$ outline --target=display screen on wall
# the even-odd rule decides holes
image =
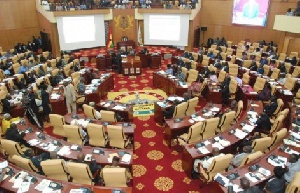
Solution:
[[[238,24],[256,26],[265,26],[266,24],[268,13],[269,4],[269,0],[234,0],[233,11],[232,23],[234,24]]]

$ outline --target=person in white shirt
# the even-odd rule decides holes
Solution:
[[[224,156],[225,154],[219,152],[221,151],[217,148],[213,148],[212,151],[212,156],[208,158],[205,158],[201,160],[202,159],[196,159],[194,162],[194,170],[199,173],[198,167],[199,163],[201,164],[203,168],[207,169],[210,166],[214,159],[220,156]]]
[[[295,174],[295,173],[300,172],[300,161],[299,156],[295,154],[291,154],[289,158],[289,160],[287,164],[286,171],[286,173],[284,175],[285,180],[289,183],[291,182]]]

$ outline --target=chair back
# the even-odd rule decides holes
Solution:
[[[203,129],[201,133],[202,137],[203,141],[204,140],[211,137],[215,136],[217,128],[218,128],[218,126],[220,119],[219,117],[214,117],[216,118],[211,118],[204,121]]]
[[[271,128],[270,133],[271,135],[276,132],[282,127],[284,118],[284,115],[281,115],[277,117],[274,122]]]
[[[276,109],[273,114],[273,116],[275,116],[282,110],[284,103],[282,99],[280,98],[277,99],[277,104],[278,104]]]
[[[84,163],[80,163],[68,162],[67,165],[68,172],[69,172],[71,177],[73,178],[73,182],[76,183],[89,185],[93,185],[94,183],[92,182],[93,178],[93,176],[88,165]]]
[[[245,60],[244,59],[243,64],[242,66],[248,68],[249,69],[252,63],[252,60]]]
[[[296,172],[292,180],[287,186],[285,192],[286,193],[299,193],[300,191],[300,172]]]
[[[270,70],[270,66],[268,65],[264,65],[263,67],[264,71],[263,75],[265,76],[269,76]]]
[[[185,115],[185,111],[186,113],[188,103],[187,102],[183,102],[179,104],[175,107],[175,108],[173,116],[173,118],[183,118]]]
[[[243,102],[241,99],[239,102],[238,100],[237,106],[237,110],[235,116],[235,118],[233,118],[237,121],[241,114],[243,109]]]
[[[79,127],[75,125],[63,125],[63,128],[68,142],[73,143],[79,145],[83,145],[84,143],[84,137],[82,135]]]
[[[227,48],[226,53],[228,55],[232,55],[233,53],[233,49],[231,48]]]
[[[218,81],[220,83],[224,82],[226,75],[226,71],[222,70],[219,72]]]
[[[298,78],[300,73],[300,66],[296,66],[293,71],[292,76],[294,78]]]
[[[112,187],[127,187],[126,169],[127,168],[103,168],[103,181],[104,179],[105,186]]]
[[[236,94],[238,86],[238,82],[236,81],[234,77],[231,77],[231,80],[229,86],[229,91],[231,95],[234,94]]]
[[[298,52],[290,52],[289,58],[293,58],[294,57],[298,58]]]
[[[124,134],[122,126],[110,125],[107,126],[107,131],[109,139],[110,145],[112,147],[120,148],[124,149],[126,146],[127,145],[125,141],[126,141],[126,138]]]
[[[287,56],[285,53],[280,53],[279,57],[278,58],[279,61],[285,61],[285,60]]]
[[[188,69],[184,67],[181,68],[181,69],[183,73],[185,78],[187,77],[188,73]]]
[[[190,84],[195,81],[197,80],[199,72],[197,70],[191,69],[190,69],[188,73],[187,83]]]
[[[271,145],[271,137],[263,137],[265,138],[261,138],[255,139],[252,143],[252,147],[254,152],[260,151],[261,152],[265,152],[267,148]]]
[[[57,180],[61,180],[66,182],[70,179],[69,176],[67,168],[63,159],[55,159],[51,160],[46,160],[41,162],[41,166],[44,173],[48,178],[51,178]]]
[[[88,123],[87,127],[87,131],[89,138],[89,144],[93,146],[104,147],[105,147],[108,141],[105,132],[103,125],[96,124],[92,123]]]
[[[117,122],[115,112],[113,111],[102,110],[100,111],[101,117],[101,121],[108,122]]]
[[[8,155],[9,160],[13,155],[23,155],[24,152],[22,150],[19,144],[20,143],[15,142],[11,140],[1,139],[1,146],[3,150],[4,150],[6,155]]]
[[[278,68],[274,68],[272,73],[270,77],[272,79],[278,80],[276,79],[278,79],[280,74],[280,70]]]
[[[81,107],[83,107],[84,113],[87,117],[87,118],[92,119],[96,119],[95,115],[96,113],[94,107],[92,107],[86,104],[82,104],[84,105]]]
[[[233,156],[232,154],[228,154],[221,156],[214,158],[214,159],[211,164],[208,168],[207,171],[208,171],[209,179],[208,181],[211,181],[216,174],[219,173],[224,173],[227,168],[228,168],[230,163],[231,163]]]
[[[271,141],[271,145],[267,148],[270,150],[282,141],[285,137],[287,133],[287,129],[286,128],[282,128],[282,129],[278,131],[274,134],[273,135]]]
[[[250,80],[250,76],[248,72],[246,72],[245,74],[244,72],[242,79],[242,83],[246,85],[249,85]]]
[[[73,72],[71,75],[72,80],[76,79],[74,78],[79,78],[80,80],[80,73],[78,72]]]
[[[21,168],[29,171],[38,173],[39,171],[33,164],[31,160],[26,158],[24,158],[19,155],[14,155],[12,156],[10,161]]]
[[[227,113],[226,113],[223,115],[219,125],[220,131],[223,132],[227,130],[227,128],[228,130],[235,117],[236,112],[235,111],[231,111]]]
[[[229,74],[235,77],[238,75],[238,65],[236,64],[229,64]]]
[[[266,79],[259,77],[257,77],[256,81],[253,88],[255,92],[262,91],[266,82]]]
[[[296,78],[286,78],[286,81],[284,87],[285,85],[285,88],[291,91],[294,89],[295,84],[297,80]]]
[[[65,126],[64,116],[57,114],[49,114],[50,122],[50,123],[53,127],[53,132],[55,135],[59,135],[60,136],[65,137],[65,133],[63,127],[64,124]]]
[[[194,143],[201,140],[202,138],[200,134],[202,130],[203,124],[203,122],[201,121],[191,126],[189,129],[188,137],[187,141],[188,145],[190,143]]]
[[[17,74],[18,73],[21,66],[19,63],[14,63],[12,66],[14,73],[15,74]]]
[[[290,73],[290,72],[292,68],[292,64],[290,63],[285,62],[284,66],[285,64],[286,73]]]
[[[187,108],[185,113],[187,117],[188,116],[189,116],[193,114],[194,112],[195,114],[195,109],[198,103],[199,99],[198,97],[194,97],[194,98],[188,100],[188,103]]]
[[[263,154],[261,151],[257,151],[253,153],[252,153],[247,156],[244,157],[239,167],[241,167],[261,157]]]

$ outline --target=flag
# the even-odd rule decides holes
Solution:
[[[140,25],[139,24],[138,33],[138,43],[141,47],[143,45],[143,41],[141,31]]]
[[[107,48],[113,48],[114,46],[113,42],[112,31],[110,27],[109,30],[109,31],[107,43]]]

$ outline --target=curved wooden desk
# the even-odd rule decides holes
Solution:
[[[156,72],[154,72],[153,75],[153,86],[159,88],[169,95],[173,95],[182,96],[183,94],[183,93],[187,92],[188,89],[181,86],[178,86],[173,80],[168,78],[165,76],[161,75]]]
[[[121,190],[125,193],[131,193],[132,191],[132,187],[111,187],[97,186],[78,184],[70,182],[66,182],[58,180],[54,180],[38,174],[34,173],[35,172],[24,171],[24,169],[20,168],[17,166],[10,163],[9,164],[9,168],[13,169],[14,174],[13,176],[9,176],[4,180],[0,183],[0,190],[4,190],[6,192],[17,192],[18,188],[12,188],[13,184],[13,183],[8,181],[18,173],[22,171],[26,172],[30,175],[36,178],[37,181],[33,184],[30,185],[28,192],[33,193],[40,193],[40,191],[38,191],[34,188],[43,180],[46,179],[51,180],[58,183],[62,185],[63,187],[61,191],[63,193],[69,193],[71,189],[86,188],[90,189],[91,190],[95,193],[111,193],[113,189],[114,190]],[[0,158],[0,162],[5,161],[3,158]]]
[[[131,122],[129,126],[124,126],[123,123],[125,122],[117,122],[115,123],[110,123],[108,124],[113,125],[122,126],[125,134],[133,136],[134,132],[135,125],[132,123]],[[72,123],[70,122],[75,118],[72,118],[72,114],[66,114],[64,117],[66,123],[68,124]],[[103,126],[106,132],[107,132],[107,126],[103,125],[105,123],[104,122],[100,120],[93,120],[93,123],[98,124]],[[86,116],[83,114],[77,114],[79,120],[80,119],[86,119]]]
[[[97,111],[104,110],[108,110],[113,111],[118,115],[121,117],[122,117],[123,121],[128,122],[132,122],[133,120],[133,105],[127,104],[126,103],[126,108],[123,110],[119,109],[115,109],[113,108],[119,105],[123,106],[125,104],[117,103],[109,103],[109,105],[106,105],[108,104],[104,102],[100,102],[96,104],[96,109]]]
[[[172,139],[176,139],[177,137],[178,136],[188,131],[188,128],[194,124],[196,123],[192,123],[188,121],[191,119],[191,116],[185,116],[180,122],[176,123],[175,120],[176,119],[166,119],[165,135],[164,138],[169,147],[171,147],[171,143]],[[215,108],[219,108],[221,111],[222,105],[220,104],[214,104],[213,107],[210,107],[210,104],[205,104],[207,105],[201,108],[202,109],[206,109],[208,110],[215,107]],[[204,118],[211,118],[209,117],[205,117],[203,114],[203,110],[196,112],[195,114]],[[215,113],[218,114],[219,112],[219,111]]]
[[[230,143],[231,144],[220,151],[225,152],[231,153],[231,149],[235,148],[237,144],[243,140],[236,137],[232,134],[229,132],[233,129],[239,128],[240,129],[242,128],[241,123],[247,121],[247,113],[250,109],[251,107],[249,104],[246,111],[242,112],[238,122],[231,126],[228,130],[213,137],[205,140],[190,144],[188,144],[184,145],[183,149],[182,160],[182,165],[183,169],[190,178],[192,173],[195,158],[196,159],[200,159],[211,154],[204,154],[198,153],[197,148],[195,148],[195,144],[197,144],[205,141],[209,141],[211,143],[210,144],[206,146],[206,147],[210,153],[213,150],[212,143],[215,137],[220,136],[222,136],[226,141],[227,139]],[[256,111],[259,115],[263,110],[263,106],[262,102],[256,101],[255,100],[255,104],[259,105],[259,107],[253,107],[255,112]]]
[[[31,125],[28,122],[24,125],[17,124],[18,129],[22,131],[24,131],[29,127],[33,128],[34,132],[28,133],[26,134],[24,138],[27,142],[33,139],[37,139],[41,142],[39,144],[35,145],[35,148],[39,150],[39,152],[51,152],[47,149],[45,149],[40,145],[43,144],[52,143],[55,141],[59,141],[62,145],[56,150],[59,150],[65,146],[69,146],[70,147],[75,144],[67,142],[63,140],[60,140],[47,134],[43,133],[45,137],[45,139],[39,139],[37,136],[40,131],[36,128]],[[133,149],[110,149],[97,147],[85,146],[81,146],[81,152],[84,154],[91,154],[94,156],[97,163],[102,166],[109,165],[110,163],[107,158],[109,158],[109,154],[117,153],[120,152],[125,151],[131,155],[132,157],[133,153]],[[67,160],[77,160],[77,156],[79,153],[79,151],[71,150],[70,149],[71,153],[67,155],[61,155],[59,156]],[[93,151],[95,149],[100,149],[104,151],[104,155],[94,154]],[[132,162],[132,158],[130,162],[131,163],[121,163],[119,164],[123,167],[131,168]]]

